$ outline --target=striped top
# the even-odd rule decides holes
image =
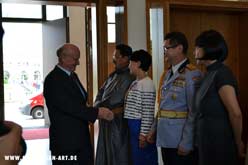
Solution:
[[[131,119],[141,119],[141,126],[140,133],[145,135],[149,132],[154,119],[155,103],[156,97],[156,93],[155,88],[153,82],[149,77],[142,78],[144,79],[134,81],[130,86],[130,87],[126,95],[125,103],[124,118]]]

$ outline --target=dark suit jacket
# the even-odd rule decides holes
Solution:
[[[86,154],[84,155],[92,157],[92,147],[90,141],[89,126],[89,122],[93,122],[96,120],[98,113],[98,109],[90,107],[86,105],[87,98],[84,97],[80,91],[79,87],[76,84],[63,70],[56,66],[47,76],[44,83],[44,95],[51,123],[49,131],[50,135],[50,150],[54,152],[60,152],[80,150]]]

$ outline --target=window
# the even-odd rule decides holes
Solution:
[[[115,43],[116,41],[116,26],[115,21],[116,23],[115,18],[115,7],[107,7],[107,15],[108,31],[108,43]]]
[[[21,4],[4,4],[3,2],[2,7],[2,17],[11,18],[36,18],[41,19],[42,17],[42,10],[41,5]]]
[[[54,20],[63,18],[63,6],[49,5],[47,5],[46,8],[47,14],[46,12],[47,16],[47,20]]]

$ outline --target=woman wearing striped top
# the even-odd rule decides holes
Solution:
[[[150,54],[143,50],[138,50],[133,53],[131,57],[129,66],[131,74],[136,75],[136,80],[131,84],[129,89],[126,95],[125,103],[124,118],[128,119],[128,125],[130,132],[130,139],[132,155],[132,160],[134,165],[157,165],[157,149],[155,143],[151,144],[147,143],[146,139],[146,135],[147,135],[150,129],[153,122],[154,116],[154,111],[156,95],[155,88],[152,80],[148,77],[146,73],[150,67],[152,59]]]

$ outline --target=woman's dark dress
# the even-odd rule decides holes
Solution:
[[[216,72],[215,76],[212,82],[204,96],[200,101],[197,111],[199,112],[199,117],[197,121],[197,138],[199,150],[199,159],[200,165],[238,165],[237,151],[234,136],[229,118],[228,113],[218,93],[219,89],[225,85],[229,85],[233,86],[237,94],[237,83],[231,71],[228,67],[221,63],[216,62],[207,67],[207,73],[201,84],[200,88],[201,90],[203,84],[211,73]]]

